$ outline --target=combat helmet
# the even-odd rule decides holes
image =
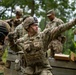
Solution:
[[[8,32],[6,33],[10,32],[10,27],[8,23],[2,20],[0,20],[0,32]]]
[[[4,43],[4,40],[5,36],[8,36],[6,35],[10,32],[10,28],[9,24],[4,21],[0,20],[0,42]]]
[[[47,12],[47,16],[50,16],[53,12],[55,15],[55,13],[54,9],[52,9]]]
[[[37,17],[34,17],[35,23],[38,23],[38,21]]]
[[[21,9],[16,9],[16,15],[22,16],[23,14],[23,10]]]
[[[29,17],[25,19],[23,25],[23,27],[27,30],[29,26],[35,23],[37,24],[37,22],[34,17]]]

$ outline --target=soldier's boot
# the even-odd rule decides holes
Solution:
[[[41,73],[40,75],[53,75],[51,71],[49,70],[44,69]]]

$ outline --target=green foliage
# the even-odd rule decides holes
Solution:
[[[2,61],[5,63],[6,63],[6,59],[8,55],[8,51],[7,48],[6,48],[4,53],[2,57]]]
[[[63,54],[70,55],[71,51],[70,49],[66,49],[63,53]]]
[[[43,31],[45,27],[45,19],[42,19],[39,26],[41,29]]]
[[[36,14],[36,16],[40,17],[40,15],[44,17],[46,17],[46,14],[49,9],[55,9],[57,16],[58,17],[60,18],[65,22],[72,17],[70,16],[72,15],[76,15],[76,14],[73,14],[73,12],[75,9],[75,5],[76,1],[74,0],[70,3],[69,4],[69,0],[57,0],[59,1],[55,0],[2,0],[2,2],[0,2],[0,6],[4,7],[8,9],[10,7],[12,7],[12,10],[16,9],[15,8],[15,6],[19,6],[24,10],[24,14],[28,13],[28,12],[31,8],[31,12],[29,14],[33,15]],[[28,7],[27,11],[25,11],[25,7],[27,6]],[[44,11],[41,11],[42,10]]]
[[[68,30],[70,31],[66,31],[64,35],[66,36],[66,42],[64,44],[63,53],[65,53],[65,50],[67,54],[68,52],[68,50],[75,52],[75,47],[73,41],[74,35],[72,31],[74,30],[72,29]]]
[[[75,53],[76,53],[76,43],[73,39],[72,42],[72,46],[71,51]]]

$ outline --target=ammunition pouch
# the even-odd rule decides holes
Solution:
[[[48,47],[49,47],[50,50],[52,50],[52,52],[58,53],[62,53],[62,51],[63,47],[61,42],[59,40],[55,39],[51,41]]]
[[[66,39],[66,36],[62,35],[61,35],[57,38],[62,44],[65,43]]]
[[[25,56],[27,65],[33,65],[39,62],[41,62],[39,63],[43,62],[43,58],[45,58],[45,54],[44,53],[42,49],[41,51],[42,47],[42,43],[39,41],[35,41],[33,42],[29,43],[31,44],[25,44],[24,48],[25,46],[24,51],[26,58]]]

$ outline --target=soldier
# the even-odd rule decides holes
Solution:
[[[21,43],[17,42],[16,47],[17,47],[22,50],[24,51],[25,58],[26,60],[27,66],[24,71],[25,71],[24,75],[52,75],[51,71],[52,67],[51,69],[50,65],[48,61],[48,58],[46,56],[46,52],[48,48],[48,46],[50,42],[51,40],[52,42],[52,38],[54,38],[58,36],[58,34],[59,34],[69,29],[76,24],[76,19],[73,20],[73,21],[63,24],[62,24],[57,27],[51,29],[49,28],[45,29],[43,32],[39,33],[38,34],[38,29],[37,22],[36,24],[33,17],[30,17],[25,20],[23,25],[26,30],[28,34],[26,34],[26,37],[24,42],[22,44],[20,40],[20,42]],[[13,49],[13,45],[15,45],[14,43],[12,46]]]
[[[24,27],[23,27],[23,23],[17,26],[17,27],[15,28],[15,31],[10,33],[12,36],[10,39],[11,42],[10,42],[10,48],[12,50],[11,46],[14,41],[11,40],[13,39],[13,35],[15,37],[15,41],[16,41],[16,39],[19,39],[20,37],[24,36],[24,34],[26,34],[26,30],[24,29]],[[18,55],[20,55],[21,54],[22,60],[20,59],[20,61],[23,63],[17,62],[17,64],[18,66],[16,66],[16,70],[20,71],[19,68],[21,68],[21,72],[26,65],[26,62],[24,61],[25,58],[24,58],[24,54],[22,53],[22,51],[19,51],[20,49],[17,50],[16,48],[13,47],[13,51],[15,51],[18,52]],[[35,22],[38,23],[38,21],[36,17],[34,17]],[[25,19],[28,17],[30,17],[30,15],[26,16]],[[8,58],[9,58],[9,55],[7,59],[8,59],[8,63],[11,64],[9,63],[9,59]],[[37,30],[40,32],[40,29]],[[20,67],[19,66],[18,64],[20,63]],[[8,67],[9,65],[7,66],[7,68],[10,68]],[[19,58],[17,60],[19,60]],[[14,60],[15,61],[15,60]],[[12,62],[12,61],[11,61]],[[23,62],[24,61],[24,62]],[[14,62],[15,63],[15,62]]]
[[[9,27],[8,23],[4,22],[5,21],[0,20],[0,64],[3,64],[2,58],[3,54],[5,51],[6,46],[6,42],[7,40],[6,39],[8,34],[10,30],[10,25]]]
[[[65,41],[65,36],[61,34],[59,34],[58,37],[53,39],[52,37],[53,40],[50,42],[49,46],[48,46],[51,51],[51,57],[54,57],[54,53],[62,53],[63,48],[63,44]],[[53,28],[60,25],[64,23],[63,21],[55,16],[55,12],[52,8],[52,10],[49,10],[47,13],[47,17],[48,17],[50,21],[46,26],[46,28]]]
[[[23,13],[22,9],[16,9],[16,13],[15,11],[16,17],[11,19],[12,20],[7,20],[7,24],[8,22],[11,27],[11,31],[14,31],[17,26],[22,23],[22,18],[23,20],[22,15],[23,17]]]
[[[60,26],[58,25],[65,23],[63,21],[55,16],[55,12],[52,8],[52,10],[49,10],[47,13],[47,17],[48,17],[50,21],[46,26],[46,28],[52,27],[53,28],[56,26]]]

